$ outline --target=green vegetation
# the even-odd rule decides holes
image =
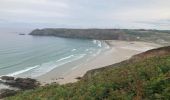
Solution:
[[[170,43],[170,31],[166,30],[124,30],[126,34],[127,32],[128,36],[133,37],[133,38],[140,37],[137,41],[141,41],[152,42],[164,45],[169,45]]]
[[[91,71],[88,72],[79,82],[71,84],[61,85],[54,84],[47,86],[38,88],[34,90],[31,90],[18,93],[17,95],[12,97],[6,98],[8,100],[170,100],[170,55],[163,55],[165,56],[156,57],[152,57],[140,60],[133,61],[129,60],[123,62],[119,64],[114,65],[99,69]]]

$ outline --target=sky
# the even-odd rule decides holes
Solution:
[[[0,28],[6,28],[10,27],[17,28],[25,28],[23,27],[30,28],[128,28],[135,29],[133,28],[158,29],[166,29],[164,30],[170,29],[170,0],[0,0]]]

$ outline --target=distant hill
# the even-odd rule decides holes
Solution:
[[[30,35],[39,36],[53,36],[69,38],[73,38],[90,39],[107,40],[117,40],[138,41],[144,41],[153,42],[165,45],[170,44],[170,31],[166,30],[152,30],[138,29],[134,30],[130,29],[69,29],[51,28],[47,28],[45,29],[39,29],[33,30],[30,34]]]
[[[81,78],[80,81],[71,84],[61,85],[54,84],[38,88],[34,90],[27,91],[19,93],[15,96],[7,98],[7,100],[169,100],[170,98],[170,46],[168,47],[164,47],[147,51],[143,53],[134,56],[130,59],[119,63],[98,69],[95,69],[87,72],[84,77]]]
[[[33,31],[29,34],[32,35],[47,36],[56,36],[60,37],[73,38],[77,38],[92,39],[114,39],[125,40],[129,40],[129,37],[125,35],[128,35],[126,34],[121,30],[111,29],[40,29],[42,30],[37,29]]]

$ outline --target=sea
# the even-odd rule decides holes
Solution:
[[[89,58],[94,57],[99,54],[104,50],[108,49],[110,47],[103,41],[95,40],[77,39],[63,38],[48,36],[38,36],[24,35],[20,35],[17,33],[13,33],[1,32],[0,35],[0,76],[4,76],[25,77],[29,77],[31,78],[38,77],[47,73],[53,70],[54,69],[58,68],[58,69],[60,73],[60,68],[67,64],[68,65],[80,60],[84,61],[88,61]],[[74,69],[72,68],[68,68],[69,66],[65,69],[65,72],[67,72],[71,69]]]

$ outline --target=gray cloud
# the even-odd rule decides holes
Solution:
[[[1,0],[0,3],[0,19],[6,20],[9,22],[7,23],[4,22],[6,26],[16,24],[21,25],[23,22],[23,25],[28,25],[36,27],[87,27],[118,28],[155,28],[164,29],[169,28],[167,23],[168,23],[166,19],[170,19],[170,0],[26,0],[28,1],[22,0]],[[2,26],[4,21],[0,21],[1,22],[0,26]],[[160,20],[164,20],[164,23],[160,22]],[[152,25],[156,23],[156,26]],[[36,24],[37,26],[34,25]]]

